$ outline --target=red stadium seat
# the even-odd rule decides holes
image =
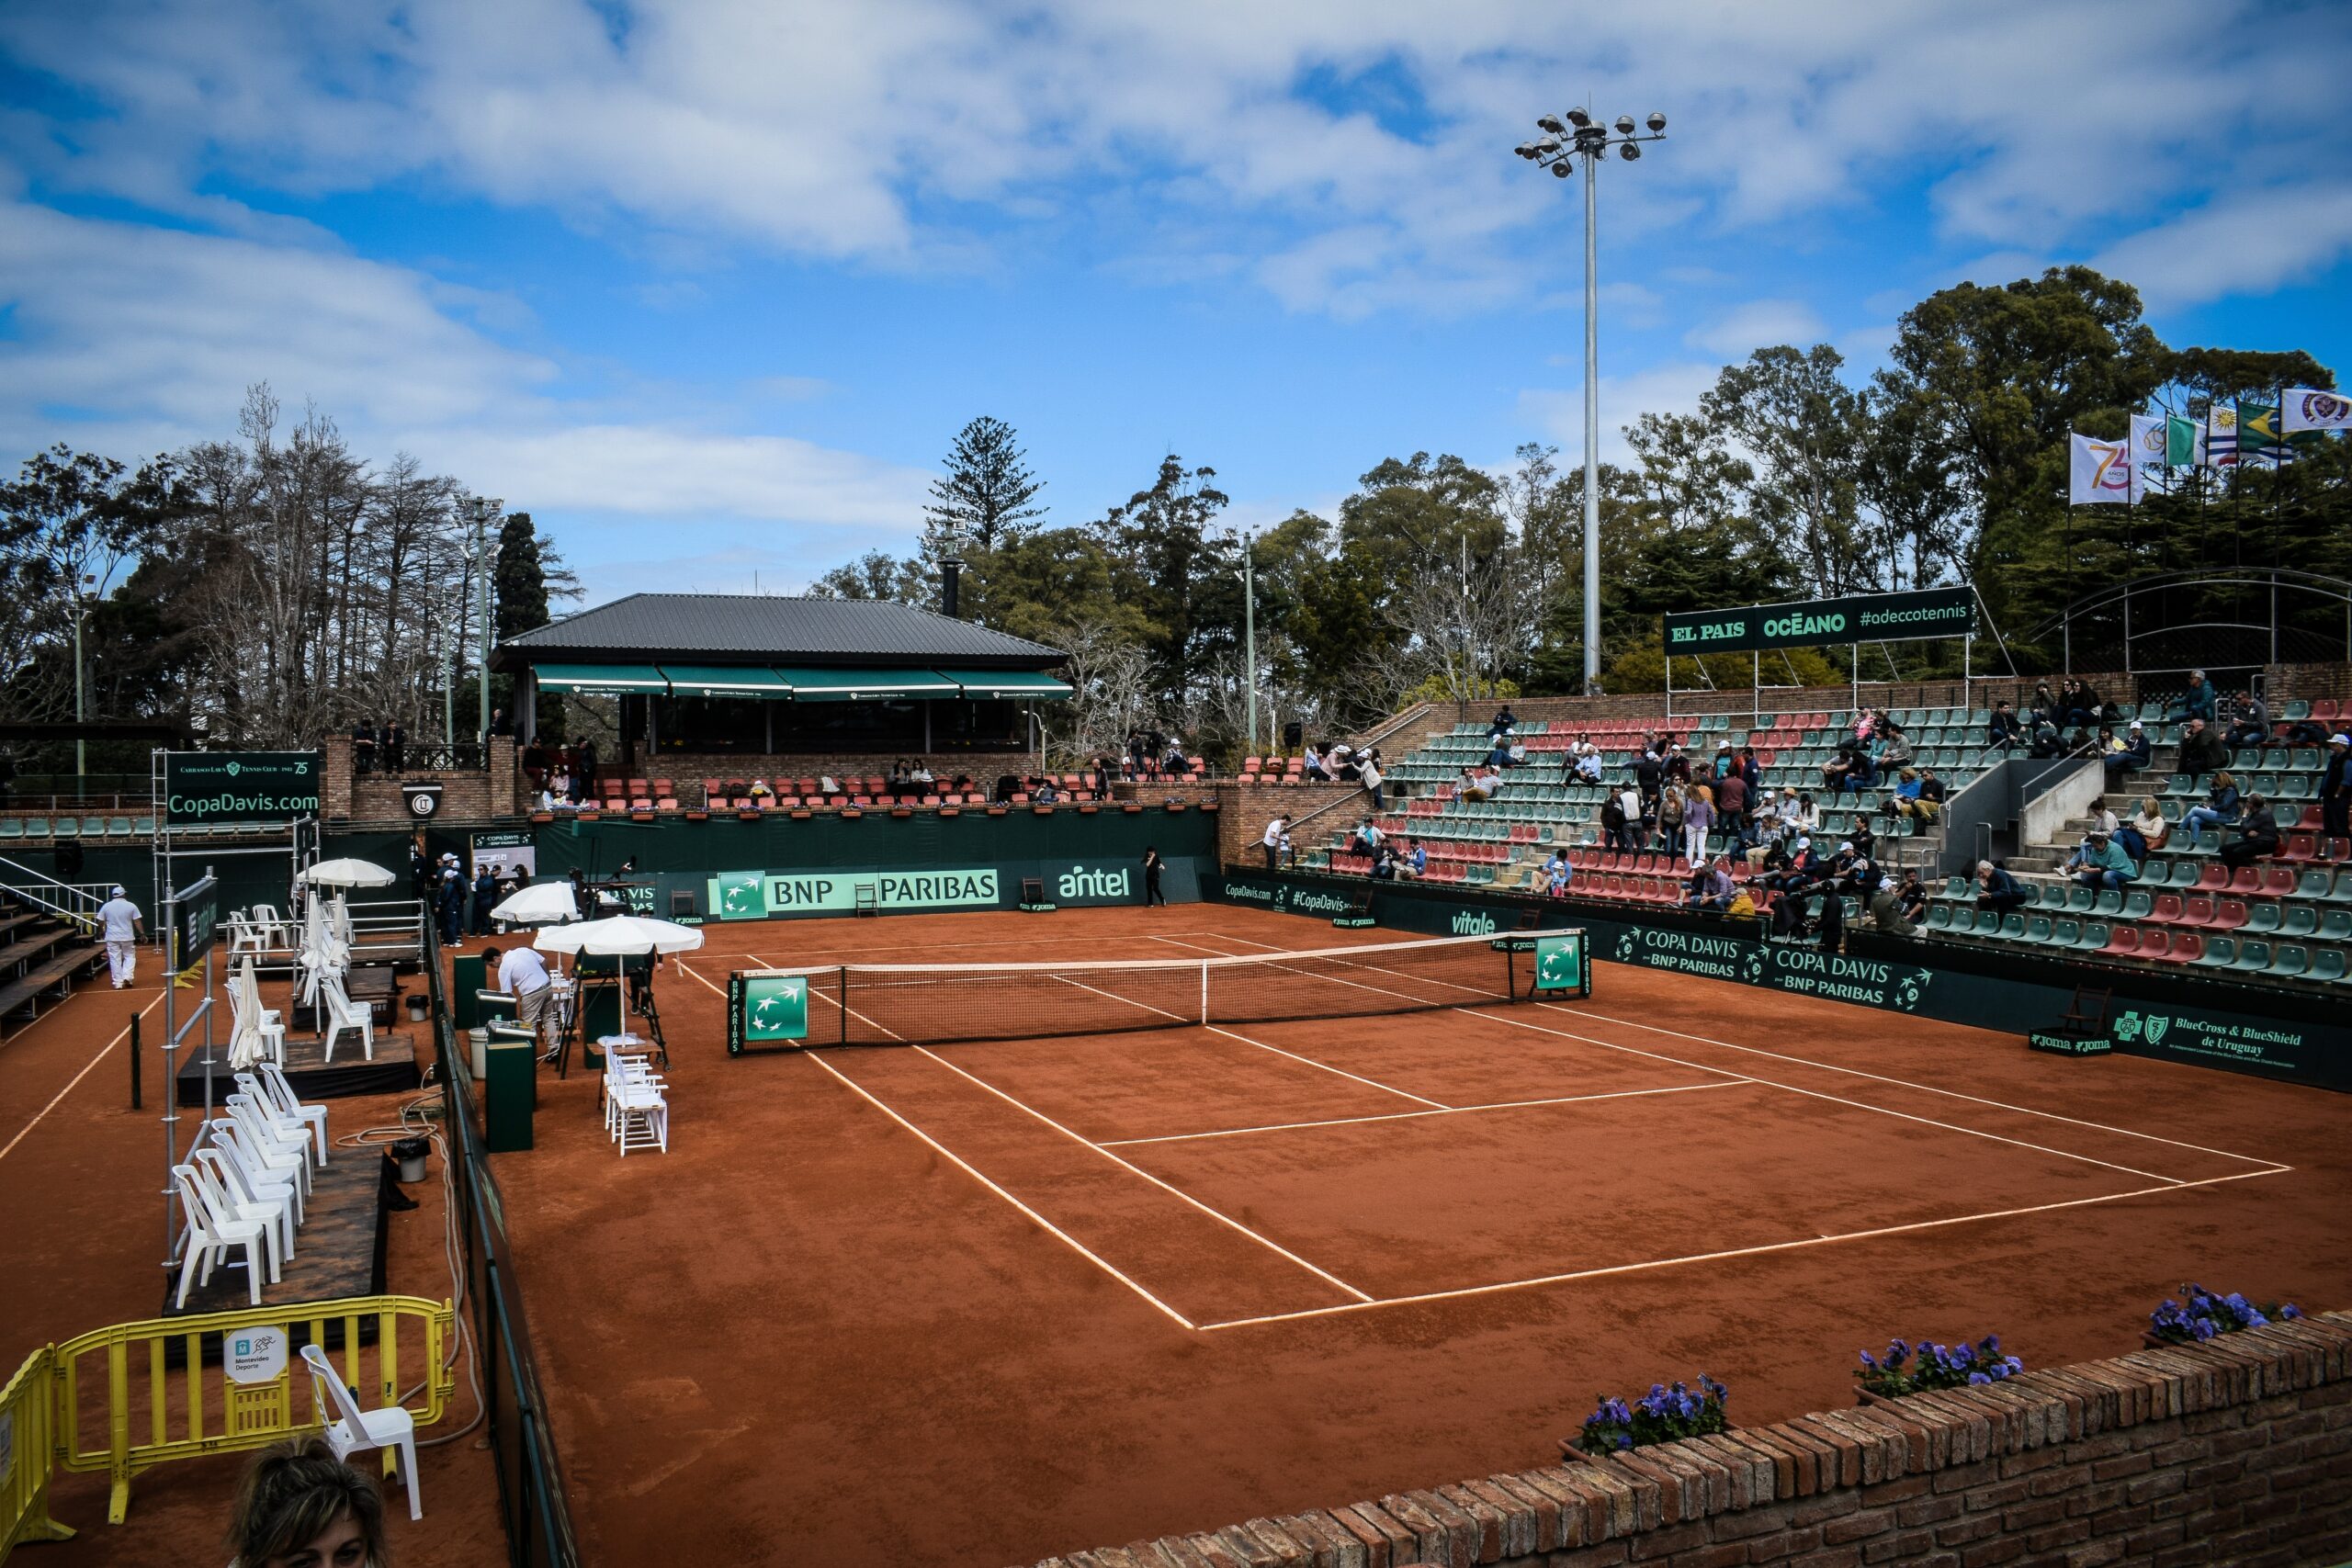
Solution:
[[[2216,901],[2212,897],[2202,894],[2189,894],[2181,898],[2182,911],[2177,923],[2189,927],[2202,927],[2213,924],[2217,914]]]
[[[2230,881],[2230,892],[2246,895],[2259,895],[2263,890],[2262,873],[2257,867],[2248,865],[2236,868]]]
[[[2161,894],[2154,898],[2153,919],[2168,926],[2185,922],[2184,900],[2179,895]]]
[[[2230,889],[2232,878],[2230,868],[2217,861],[2207,863],[2200,868],[2199,888],[2202,891],[2219,893]]]
[[[2145,959],[2165,959],[2169,955],[2170,933],[2160,928],[2141,928],[2139,931],[2139,947],[2137,956]]]
[[[2273,897],[2289,897],[2296,894],[2298,880],[2296,872],[2290,866],[2273,863],[2259,868],[2262,882],[2261,892]]]
[[[2318,858],[2318,844],[2314,835],[2301,832],[2294,832],[2287,836],[2280,857],[2288,861],[2305,862]]]
[[[2214,930],[2222,931],[2234,931],[2246,925],[2250,919],[2249,908],[2242,898],[2223,897],[2217,901],[2217,912],[2212,924]]]
[[[2158,956],[2168,963],[2191,963],[2202,958],[2203,951],[2203,937],[2194,931],[2183,930],[2173,932],[2169,950]]]
[[[2111,928],[2109,942],[2103,952],[2111,956],[2136,956],[2139,951],[2140,941],[2137,930],[2130,925],[2118,923]]]

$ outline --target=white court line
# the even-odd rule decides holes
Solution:
[[[1751,1077],[1750,1082],[1792,1093],[2052,1155],[2178,1186],[2193,1184],[2184,1180],[2027,1141],[1851,1100],[1766,1078]],[[1710,1070],[1704,1065],[1655,1053],[1642,1052],[1595,1037],[1546,1027],[1500,1014],[1473,1014],[1517,1027],[1672,1062],[1699,1070]]]
[[[2293,1168],[2279,1162],[2241,1155],[2153,1134],[2021,1106],[1855,1068],[1688,1033],[1634,1021],[1594,1013],[1587,1009],[1569,1008],[1556,1003],[1538,1003],[1543,1008],[1581,1019],[1591,1019],[1645,1030],[1654,1032],[1789,1063],[1867,1078],[1890,1085],[1942,1095],[1991,1107],[2106,1132],[2115,1133],[2263,1167],[2256,1174],[2288,1170]],[[1925,1122],[1930,1124],[2061,1155],[2071,1158],[2161,1180],[2179,1180],[2172,1178],[2041,1145],[1920,1117],[1856,1100],[1852,1100],[1762,1078],[1750,1079],[1802,1095],[1809,1095],[1899,1118]],[[1705,1065],[1656,1053],[1642,1052],[1633,1047],[1565,1031],[1546,1030],[1503,1014],[1458,1010],[1475,1015],[1623,1051],[1706,1071],[1720,1071]],[[1216,939],[1268,949],[1272,945],[1238,936]]]
[[[2128,1200],[2278,1174],[2264,1169],[2093,1197],[1905,1224],[1826,1236],[1791,1240],[1693,1255],[1577,1270],[1481,1285],[1199,1325],[1203,1332],[1361,1312],[1374,1309],[1463,1298],[1571,1281],[1843,1243]]]
[[[1216,1025],[1203,1025],[1206,1030],[1364,1085],[1439,1111],[1450,1111],[1457,1108],[1390,1086],[1310,1057],[1270,1044]]]
[[[111,1040],[38,1112],[4,1145],[0,1145],[0,1158],[4,1158],[103,1060],[129,1035],[130,1029],[127,1026]],[[160,991],[136,1016],[142,1018],[164,998]],[[173,1092],[175,1086],[165,1084],[166,1092]]]
[[[1682,1039],[1921,1090],[2026,1114],[2152,1141],[2254,1164],[2292,1168],[2278,1162],[2236,1154],[2159,1135],[1972,1095],[1929,1084],[1917,1083],[1831,1063],[1826,1063],[1704,1037],[1628,1020],[1544,1003],[1539,1005],[1573,1015],[1638,1028]]]
[[[1057,1132],[1176,1197],[1364,1303],[1374,1300],[1370,1295],[1295,1254],[1277,1243],[1196,1199],[1178,1188],[1069,1128],[922,1045],[914,1049]]]
[[[1729,1088],[1750,1081],[1743,1078],[1702,1084],[1542,1099],[1374,1115],[1317,1120],[1211,1131],[1101,1141],[1103,1148],[1233,1137],[1260,1133],[1287,1131],[1535,1107]]]
[[[1180,1325],[1191,1331],[1199,1326],[978,1170],[886,1103],[839,1071],[820,1056],[808,1052],[809,1059],[1041,1227],[1126,1287]]]
[[[1184,1328],[1192,1331],[1198,1326],[1121,1270],[1068,1234],[860,1085],[839,1071],[814,1051],[804,1051],[807,1057],[1035,1223]],[[680,962],[681,970],[723,998],[726,992]]]

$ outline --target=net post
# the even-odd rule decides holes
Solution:
[[[1200,977],[1200,1023],[1204,1026],[1210,1023],[1209,1002],[1209,967],[1206,960],[1202,960],[1199,966]]]
[[[849,1016],[848,997],[847,965],[843,964],[837,967],[837,1000],[840,1016],[839,1043],[845,1047],[849,1043],[847,1024]]]

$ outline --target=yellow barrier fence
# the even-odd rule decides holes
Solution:
[[[408,1296],[380,1295],[141,1321],[99,1329],[34,1353],[11,1381],[0,1406],[12,1442],[0,1444],[0,1563],[17,1541],[67,1535],[48,1517],[49,1482],[55,1471],[110,1474],[109,1522],[126,1518],[131,1478],[156,1464],[259,1448],[325,1423],[298,1351],[303,1344],[321,1344],[365,1407],[406,1404],[420,1429],[439,1421],[455,1383],[448,1354],[455,1330],[454,1303]]]

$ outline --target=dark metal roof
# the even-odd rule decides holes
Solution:
[[[619,659],[643,660],[688,656],[703,663],[781,662],[818,666],[837,663],[896,667],[946,661],[986,669],[1044,668],[1063,662],[1060,650],[901,603],[781,596],[648,592],[632,594],[504,640],[495,652],[493,667],[510,671],[543,662]]]

